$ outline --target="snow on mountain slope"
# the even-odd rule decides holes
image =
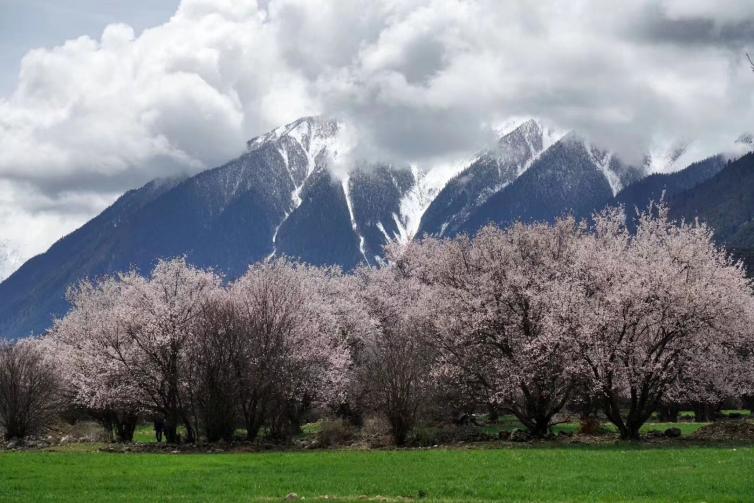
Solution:
[[[341,128],[337,121],[320,117],[304,117],[251,140],[247,142],[247,151],[251,152],[272,146],[280,157],[283,163],[293,188],[290,193],[290,200],[282,218],[276,225],[272,238],[272,251],[268,257],[274,256],[277,251],[277,239],[279,230],[290,216],[301,204],[301,193],[306,183],[317,170],[326,168],[328,158],[336,157],[341,146],[339,142],[338,134]]]
[[[330,172],[339,185],[347,204],[349,221],[359,244],[360,255],[367,264],[379,261],[385,244],[395,240],[403,242],[411,240],[417,231],[424,212],[447,182],[461,170],[463,165],[455,163],[426,169],[418,167],[395,167],[348,158],[351,147],[346,125],[334,120],[317,117],[305,117],[247,142],[248,152],[271,147],[282,161],[293,188],[288,206],[273,232],[271,257],[278,253],[278,232],[301,205],[301,194],[314,173],[338,166]]]
[[[659,143],[651,148],[645,157],[644,164],[647,174],[665,174],[674,173],[684,169],[693,164],[719,154],[730,160],[736,160],[754,150],[754,136],[750,133],[743,133],[734,141],[722,140],[718,148],[711,147],[692,140],[676,140],[663,143]]]
[[[13,273],[21,264],[21,258],[19,253],[14,249],[5,241],[0,241],[0,282]]]
[[[319,168],[324,168],[328,156],[337,156],[340,147],[338,135],[341,128],[337,121],[318,117],[305,117],[287,125],[278,128],[264,135],[255,138],[247,142],[247,150],[251,152],[272,145],[277,151],[284,164],[294,188],[291,193],[291,211],[301,204],[300,193],[309,177]]]
[[[587,144],[587,149],[592,162],[606,178],[612,191],[614,197],[624,188],[642,178],[648,174],[647,166],[633,166],[626,164],[614,153],[600,148],[591,144]]]
[[[610,169],[610,165],[613,158],[613,152],[603,151],[595,147],[589,146],[588,151],[591,161],[596,165],[606,178],[610,186],[614,196],[621,190],[622,184],[620,179],[617,174]]]
[[[489,223],[505,227],[516,221],[529,222],[551,221],[565,214],[571,214],[578,218],[582,218],[605,206],[613,198],[613,190],[604,171],[595,160],[595,154],[585,141],[576,134],[570,133],[540,154],[528,169],[501,190],[490,197],[482,205],[475,207],[468,217],[451,230],[453,236],[462,233],[472,235]],[[608,169],[608,154],[603,154],[598,160]]]
[[[423,169],[415,165],[410,168],[414,183],[401,199],[400,204],[400,215],[393,215],[399,230],[398,241],[404,243],[414,238],[419,229],[423,215],[435,198],[451,179],[461,171],[463,164],[452,164],[443,166],[436,166],[429,170]]]
[[[495,147],[481,153],[464,169],[446,183],[423,214],[417,234],[452,235],[458,230],[473,211],[528,170],[541,154],[547,150],[561,138],[564,133],[547,128],[534,119],[528,119],[501,137]]]
[[[341,185],[347,206],[352,229],[358,238],[359,242],[359,250],[366,263],[369,264],[369,260],[367,258],[365,250],[365,238],[360,232],[356,219],[353,206],[353,202],[351,196],[350,179],[350,175],[347,174],[341,178]]]
[[[651,148],[645,157],[644,166],[649,173],[670,173],[678,171],[686,167],[693,162],[701,159],[690,148],[691,142],[684,140],[677,140],[666,144],[656,145]]]
[[[326,168],[340,156],[340,160],[352,165],[339,165],[334,177],[338,180],[346,202],[352,229],[359,242],[359,251],[365,262],[370,263],[380,258],[383,246],[392,241],[406,242],[418,234],[425,214],[451,181],[464,185],[476,185],[470,206],[478,206],[527,170],[539,155],[560,139],[564,133],[543,126],[533,118],[517,125],[492,148],[477,155],[471,162],[453,163],[428,168],[414,165],[409,167],[391,167],[348,159],[349,144],[343,134],[345,125],[334,120],[317,117],[306,117],[250,140],[246,145],[249,151],[272,147],[282,160],[292,185],[289,204],[272,237],[272,257],[277,253],[278,231],[301,204],[301,193],[313,173]],[[458,176],[476,177],[471,184]],[[359,176],[352,175],[359,170]]]

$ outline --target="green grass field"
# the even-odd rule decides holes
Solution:
[[[754,447],[707,447],[693,446],[661,447],[619,444],[611,446],[522,447],[494,449],[454,449],[375,451],[328,451],[228,454],[121,454],[90,452],[17,452],[0,454],[0,501],[238,501],[281,500],[292,491],[308,500],[327,497],[343,501],[357,501],[382,497],[453,501],[507,500],[512,501],[754,501]]]

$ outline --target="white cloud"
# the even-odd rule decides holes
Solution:
[[[301,116],[319,112],[339,116],[354,125],[362,154],[406,162],[464,156],[488,140],[489,126],[512,116],[534,115],[582,132],[634,159],[661,139],[694,138],[701,151],[712,152],[752,127],[754,80],[743,56],[747,43],[754,45],[752,2],[727,0],[724,8],[709,9],[710,3],[672,0],[613,3],[599,1],[387,0],[184,0],[171,20],[137,35],[127,24],[109,25],[98,40],[83,36],[53,48],[32,50],[25,56],[16,91],[0,101],[0,235],[27,258],[102,209],[117,193],[157,177],[214,166],[238,154],[248,138]]]
[[[18,252],[8,243],[4,241],[0,241],[0,282],[7,277],[21,265],[22,261]]]

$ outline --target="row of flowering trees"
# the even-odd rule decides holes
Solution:
[[[285,436],[307,406],[315,400],[330,403],[337,401],[351,360],[329,285],[341,277],[336,271],[309,267],[281,260],[253,266],[242,278],[225,287],[217,274],[191,267],[182,259],[160,262],[147,279],[133,272],[93,283],[85,281],[69,292],[72,311],[57,323],[45,339],[72,394],[73,401],[114,426],[121,438],[130,439],[138,416],[158,416],[164,419],[166,440],[176,442],[178,426],[184,425],[188,441],[194,441],[201,432],[209,440],[230,439],[238,425],[244,427],[249,440],[254,438],[262,426],[268,426],[273,435]]]
[[[555,415],[569,403],[599,407],[625,438],[638,438],[640,426],[665,402],[691,403],[695,401],[714,402],[751,393],[754,307],[752,286],[743,269],[713,243],[710,230],[701,225],[671,224],[664,206],[641,214],[635,234],[627,230],[624,212],[614,209],[594,216],[590,228],[567,218],[550,225],[516,225],[507,230],[487,227],[473,239],[427,240],[412,245],[396,260],[397,270],[429,287],[435,331],[431,339],[439,349],[442,372],[487,393],[490,400],[514,414],[535,436],[545,434]]]
[[[164,417],[167,440],[178,441],[178,426],[184,425],[188,441],[230,439],[239,427],[253,440],[263,428],[273,437],[286,438],[296,431],[305,413],[314,406],[352,415],[373,411],[388,419],[396,442],[402,444],[422,413],[448,418],[488,407],[515,415],[534,436],[544,436],[563,410],[602,411],[626,439],[638,439],[640,426],[661,406],[672,403],[711,403],[754,394],[754,296],[744,270],[713,243],[709,229],[697,224],[672,224],[661,206],[641,214],[636,231],[628,232],[624,212],[615,209],[594,216],[588,225],[566,217],[552,224],[517,225],[505,230],[487,226],[475,238],[427,239],[388,249],[389,266],[343,274],[336,269],[311,267],[280,259],[252,266],[245,275],[228,285],[214,272],[194,268],[181,259],[160,262],[148,278],[133,272],[78,285],[69,292],[72,308],[36,346],[52,364],[68,399],[102,422],[121,439],[130,440],[138,418]]]

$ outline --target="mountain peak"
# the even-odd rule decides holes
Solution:
[[[518,131],[524,134],[536,134],[544,129],[542,126],[535,118],[531,118],[526,120],[516,127],[514,131]]]
[[[306,116],[298,119],[288,124],[279,127],[267,133],[254,138],[247,142],[247,150],[252,151],[256,150],[267,144],[279,141],[283,138],[287,137],[296,139],[307,151],[313,141],[334,138],[337,134],[339,130],[339,124],[336,120],[319,116]]]

